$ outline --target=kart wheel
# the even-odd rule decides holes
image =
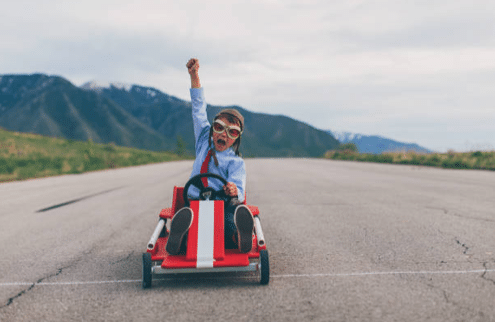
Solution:
[[[269,258],[268,251],[266,249],[259,251],[260,259],[260,284],[263,285],[267,285],[269,282],[270,271],[269,264]]]
[[[146,252],[147,253],[143,253],[143,275],[142,286],[143,288],[147,288],[151,287],[152,281],[152,263],[151,254]]]

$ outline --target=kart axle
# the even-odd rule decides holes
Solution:
[[[248,266],[232,267],[224,267],[202,268],[188,268],[168,269],[164,269],[159,265],[152,267],[152,274],[177,274],[200,273],[210,273],[233,272],[256,272],[259,268],[259,263],[252,262]]]

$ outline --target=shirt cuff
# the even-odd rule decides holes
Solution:
[[[191,99],[200,98],[204,98],[203,88],[202,87],[200,88],[190,88],[190,93]]]

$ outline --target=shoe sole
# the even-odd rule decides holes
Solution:
[[[171,223],[170,234],[166,246],[166,250],[169,254],[173,255],[177,255],[179,253],[182,240],[185,234],[189,229],[192,223],[193,215],[193,211],[189,208],[181,208],[173,218]]]
[[[254,220],[252,215],[248,208],[244,206],[239,206],[236,210],[235,214],[234,219],[238,234],[239,249],[241,253],[247,253],[251,251],[253,242],[252,235],[253,230],[254,226]]]

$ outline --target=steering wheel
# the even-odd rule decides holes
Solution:
[[[190,186],[194,186],[200,190],[199,196],[200,200],[212,200],[217,197],[221,197],[223,198],[227,197],[223,189],[215,190],[211,187],[205,187],[201,179],[206,178],[212,178],[217,179],[223,183],[224,186],[228,182],[222,177],[216,174],[210,173],[206,173],[204,174],[200,174],[190,178],[184,187],[183,194],[183,199],[187,207],[189,205],[188,196],[188,191]]]

